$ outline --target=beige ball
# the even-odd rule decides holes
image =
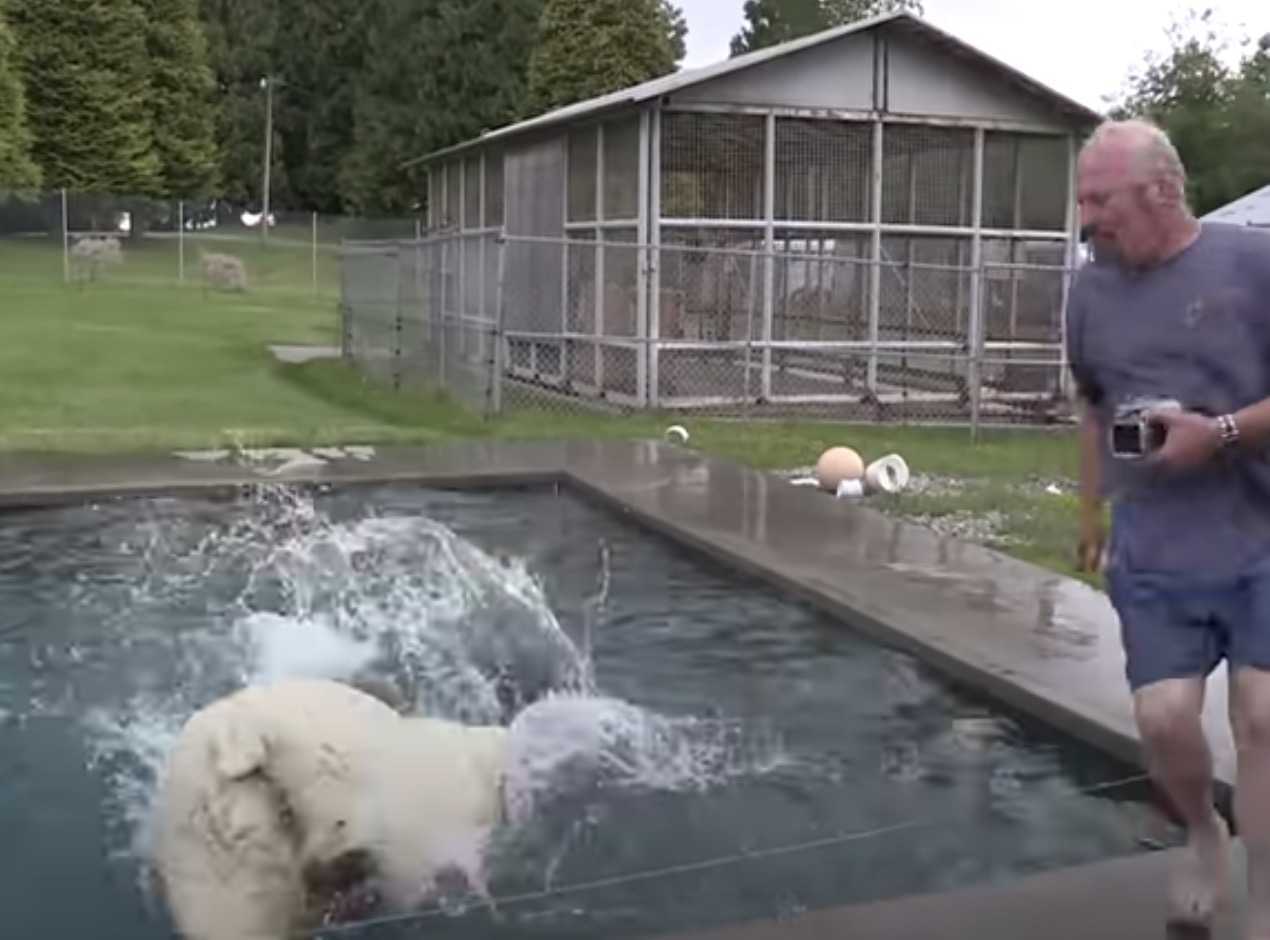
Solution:
[[[821,488],[835,493],[843,480],[861,479],[865,473],[865,465],[860,455],[853,449],[843,446],[828,448],[818,459],[815,470],[815,475]]]

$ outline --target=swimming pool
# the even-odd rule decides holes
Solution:
[[[166,742],[193,709],[255,677],[336,671],[361,663],[390,675],[423,709],[468,721],[501,720],[506,707],[493,667],[508,665],[524,695],[572,687],[570,728],[623,738],[622,770],[610,780],[522,780],[532,810],[523,824],[500,836],[490,887],[504,902],[495,921],[484,907],[460,904],[426,920],[429,937],[640,936],[979,883],[1141,850],[1140,837],[1175,836],[1131,786],[1094,789],[1134,775],[1132,770],[951,686],[911,657],[862,639],[821,613],[555,486],[450,492],[399,484],[322,490],[258,488],[233,499],[153,498],[7,513],[0,536],[0,902],[14,936],[168,936],[139,882],[138,846],[153,775]],[[366,929],[360,936],[398,935],[397,928]]]

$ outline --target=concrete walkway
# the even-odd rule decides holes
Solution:
[[[881,940],[1179,940],[1197,938],[1240,940],[1238,927],[1243,913],[1242,891],[1216,918],[1211,932],[1171,929],[1165,924],[1167,872],[1174,853],[1160,853],[1087,865],[996,885],[980,887],[955,892],[816,911],[794,919],[751,923],[709,931],[661,936],[655,940]],[[1234,854],[1237,881],[1244,879],[1243,852],[1237,848]]]

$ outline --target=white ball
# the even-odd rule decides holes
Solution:
[[[821,488],[830,492],[836,492],[843,480],[859,480],[864,476],[865,468],[863,460],[855,450],[844,446],[836,446],[828,449],[818,459],[815,469],[815,475]]]
[[[682,444],[686,444],[689,439],[689,433],[682,425],[672,425],[666,429],[664,433],[665,439],[670,442]]]

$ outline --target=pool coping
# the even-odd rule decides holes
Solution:
[[[267,482],[313,486],[406,484],[447,488],[482,488],[559,483],[670,538],[809,603],[874,640],[908,652],[947,677],[1137,767],[1144,766],[1123,669],[1117,621],[1104,594],[1087,585],[989,549],[940,535],[925,527],[883,515],[863,501],[844,500],[732,462],[659,441],[467,441],[423,446],[191,453],[127,456],[0,456],[0,511],[135,497],[227,494]],[[1212,677],[1204,715],[1224,804],[1234,779],[1234,750],[1225,716],[1225,673],[1221,668]]]

